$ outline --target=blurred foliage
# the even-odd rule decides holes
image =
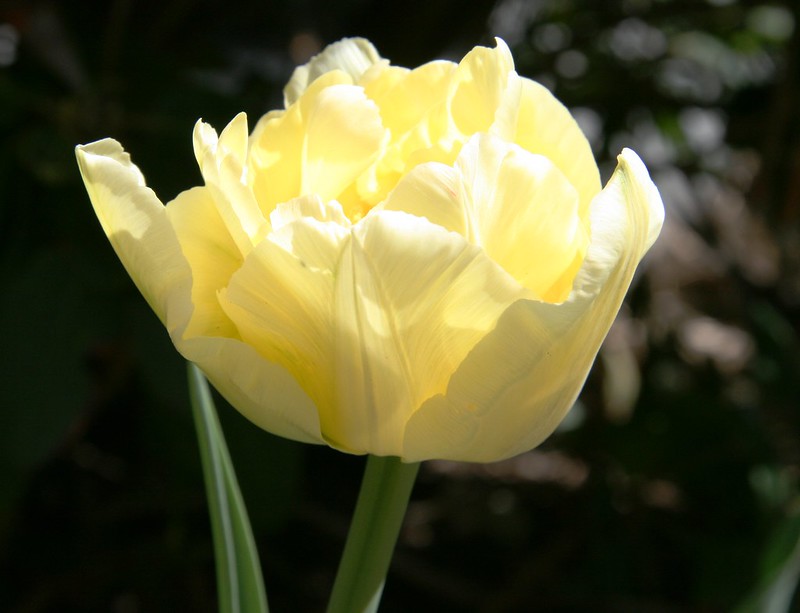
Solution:
[[[466,3],[450,0],[281,0],[222,3],[215,0],[0,1],[0,318],[2,345],[0,443],[0,603],[14,612],[214,610],[210,532],[182,362],[117,261],[93,216],[73,159],[73,145],[109,135],[121,140],[164,201],[199,181],[191,148],[191,128],[199,116],[220,128],[242,109],[254,118],[281,103],[281,88],[294,66],[327,43],[347,35],[366,35],[396,64],[411,66],[439,57],[457,59],[473,45],[501,35],[514,50],[518,71],[549,86],[582,123],[607,178],[618,150],[627,145],[642,155],[665,199],[668,221],[606,343],[579,403],[558,433],[536,451],[488,466],[432,462],[423,466],[385,594],[384,611],[800,611],[793,596],[800,571],[800,366],[800,114],[800,13],[791,0],[503,0]],[[275,439],[224,407],[221,415],[260,548],[273,611],[320,610],[327,597],[359,483],[363,459]]]

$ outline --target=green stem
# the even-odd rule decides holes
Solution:
[[[373,613],[377,611],[390,562],[420,463],[403,464],[397,457],[385,457],[369,456],[351,525],[328,607],[327,613]]]

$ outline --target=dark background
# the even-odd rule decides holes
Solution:
[[[670,0],[326,1],[110,0],[0,2],[0,609],[18,613],[215,611],[212,549],[197,448],[187,400],[185,368],[156,319],[123,271],[92,212],[75,164],[73,146],[109,135],[121,140],[164,202],[199,181],[190,136],[198,116],[220,129],[240,110],[248,111],[251,127],[261,113],[280,105],[280,92],[294,65],[325,44],[347,35],[367,35],[394,64],[411,66],[440,57],[458,60],[470,47],[502,35],[514,51],[518,72],[547,84],[572,109],[589,136],[606,179],[623,145],[642,155],[664,197],[668,217],[661,238],[648,256],[577,406],[559,431],[536,451],[490,466],[436,462],[423,464],[385,593],[383,611],[485,612],[576,611],[638,612],[788,610],[800,569],[800,413],[798,314],[800,307],[800,101],[798,65],[799,17],[795,2]],[[273,612],[322,611],[326,602],[360,479],[364,459],[282,440],[260,431],[220,402],[220,412],[256,532]]]

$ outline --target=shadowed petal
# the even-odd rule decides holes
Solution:
[[[220,292],[219,299],[223,309],[235,324],[242,339],[264,358],[285,368],[320,408],[326,405],[333,387],[332,306],[334,291],[334,271],[344,243],[349,239],[349,230],[337,224],[309,218],[295,221],[285,225],[252,251],[242,266],[231,278],[227,288]]]
[[[123,265],[151,307],[171,333],[185,325],[191,315],[191,273],[174,231],[167,218],[166,209],[153,192],[145,184],[144,177],[118,142],[112,139],[104,139],[97,142],[77,147],[76,154],[85,185],[99,220]]]
[[[176,340],[176,346],[182,355],[199,366],[216,389],[225,397],[227,401],[252,422],[267,431],[279,436],[302,442],[321,444],[325,442],[319,432],[319,421],[314,403],[285,368],[260,356],[254,348],[236,339],[207,337]]]
[[[226,229],[213,198],[206,187],[198,187],[183,192],[165,208],[167,217],[175,231],[183,253],[191,269],[192,279],[191,295],[194,308],[191,320],[183,331],[183,337],[209,336],[236,337],[238,333],[218,303],[217,292],[226,286],[231,276],[241,265],[243,258],[237,246]]]

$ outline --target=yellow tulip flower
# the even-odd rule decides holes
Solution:
[[[205,182],[163,206],[118,142],[108,139],[77,147],[79,165],[94,208],[116,252],[183,356],[197,364],[232,405],[263,429],[295,440],[326,444],[346,452],[399,457],[408,462],[434,458],[486,462],[504,459],[534,447],[552,432],[574,402],[623,299],[637,265],[660,232],[664,205],[641,160],[630,149],[620,153],[616,170],[604,189],[588,143],[568,111],[543,86],[516,74],[509,48],[499,39],[495,48],[476,47],[457,64],[438,60],[412,70],[392,66],[363,38],[336,42],[295,72],[285,90],[285,109],[268,112],[249,134],[245,115],[239,115],[219,134],[200,120],[194,130],[194,150]]]

